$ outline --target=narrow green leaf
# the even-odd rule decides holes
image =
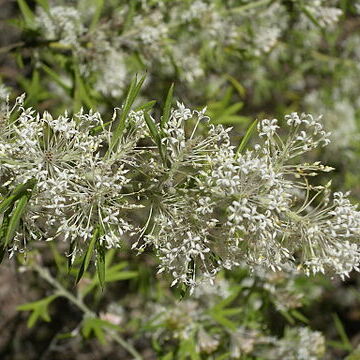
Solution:
[[[141,106],[135,108],[135,111],[139,111],[142,110],[146,112],[150,111],[154,106],[156,104],[156,100],[151,100],[153,101],[150,101],[142,105],[139,105]]]
[[[226,109],[230,103],[233,96],[233,89],[229,87],[226,91],[226,92],[223,98],[219,101],[220,107],[222,111],[226,110]]]
[[[239,96],[242,98],[245,96],[246,91],[244,87],[240,84],[240,82],[230,75],[225,75],[225,76],[231,83],[236,90]]]
[[[133,24],[132,20],[136,14],[136,3],[135,1],[132,1],[128,2],[128,11],[125,17],[125,21],[122,25],[122,29],[123,33],[127,31]]]
[[[234,8],[230,9],[231,12],[234,12],[239,13],[265,5],[271,1],[271,0],[256,0],[244,5]]]
[[[78,271],[75,283],[77,284],[79,282],[83,275],[86,271],[89,265],[95,246],[95,245],[98,240],[100,236],[100,228],[101,227],[97,226],[93,234],[90,242],[83,257],[81,265]]]
[[[69,96],[71,96],[71,87],[66,84],[56,72],[51,69],[51,68],[44,64],[42,64],[41,67],[58,85],[64,89]]]
[[[23,195],[17,202],[13,211],[11,214],[11,217],[8,225],[4,243],[3,247],[5,248],[10,242],[12,239],[20,223],[21,218],[24,213],[27,204],[29,200],[29,196],[27,195]]]
[[[75,112],[79,111],[83,104],[87,106],[89,108],[95,108],[95,105],[92,100],[90,95],[89,94],[89,90],[86,85],[81,76],[80,73],[78,66],[75,65],[74,76],[74,82],[75,80],[74,89],[74,112]]]
[[[196,345],[194,340],[193,337],[191,337],[187,339],[183,339],[180,343],[178,352],[177,357],[180,360],[188,360],[189,358],[192,360],[199,360],[201,359],[199,354],[196,348]]]
[[[105,257],[105,269],[104,273],[105,277],[104,279],[104,283],[113,282],[132,279],[138,276],[138,272],[134,271],[130,271],[122,270],[128,266],[128,263],[126,262],[117,263],[116,265],[109,267],[109,263],[113,260],[111,259],[114,253],[110,251],[107,251]],[[99,285],[100,281],[98,273],[91,281],[89,285],[82,290],[82,294],[83,298],[87,294],[92,291],[93,288]]]
[[[17,185],[13,191],[11,192],[9,196],[0,203],[0,214],[6,211],[9,207],[10,206],[14,204],[14,202],[18,200],[22,195],[27,194],[29,190],[30,190],[34,187],[36,183],[36,179],[32,179],[23,184]]]
[[[222,316],[227,316],[227,317],[239,314],[243,311],[241,308],[227,308],[229,309],[225,309],[220,312]]]
[[[48,0],[36,0],[36,1],[44,10],[48,12],[49,10],[49,5]]]
[[[11,207],[4,213],[2,222],[0,226],[0,265],[6,253],[6,246],[4,246],[5,238],[8,228],[10,220],[10,216],[12,209],[12,207]]]
[[[158,148],[160,156],[164,165],[166,166],[166,160],[165,156],[166,154],[164,146],[161,140],[161,136],[153,120],[149,114],[148,113],[144,113],[144,117],[150,132],[150,134]]]
[[[127,271],[115,272],[110,269],[106,274],[105,278],[105,282],[114,282],[124,280],[128,280],[134,278],[138,276],[138,272],[134,271]]]
[[[173,360],[173,354],[174,353],[170,352],[165,355],[166,356],[161,357],[161,360]]]
[[[2,222],[0,226],[0,246],[2,246],[5,240],[5,238],[9,224],[10,220],[10,217],[13,207],[9,207],[11,208],[7,209],[3,216],[3,218]]]
[[[131,82],[125,102],[120,115],[119,122],[113,133],[110,146],[109,147],[109,151],[113,150],[117,146],[118,142],[121,137],[126,125],[126,120],[128,115],[135,100],[139,93],[143,83],[145,79],[145,74],[138,82],[136,76]]]
[[[321,29],[322,29],[322,27],[320,23],[318,21],[308,9],[304,6],[302,6],[301,9],[303,12],[314,25]]]
[[[280,312],[288,322],[292,325],[294,325],[295,324],[295,320],[294,319],[291,315],[291,314],[286,311],[280,311]]]
[[[347,351],[349,351],[348,347],[344,345],[341,341],[329,340],[326,343],[327,345],[332,347],[336,349]],[[355,360],[360,360],[360,358],[356,358]],[[345,360],[350,360],[347,358],[345,358]]]
[[[337,331],[339,335],[343,345],[348,351],[352,351],[353,349],[353,347],[347,335],[343,325],[339,317],[336,313],[333,313],[332,315],[335,325]]]
[[[153,120],[149,114],[148,113],[144,113],[144,117],[147,125],[150,132],[150,134],[154,141],[158,146],[161,142],[161,137],[155,124]]]
[[[96,8],[91,22],[90,29],[90,30],[94,30],[99,21],[104,4],[104,0],[95,0],[96,4]]]
[[[27,26],[32,27],[30,28],[34,27],[35,23],[35,16],[34,14],[29,7],[26,1],[24,0],[17,0],[17,2],[23,17]]]
[[[255,120],[250,126],[247,130],[236,152],[236,156],[237,156],[242,153],[251,137],[257,126],[258,120]]]
[[[66,267],[65,263],[66,261],[65,257],[60,254],[55,243],[56,242],[51,242],[49,243],[53,259],[54,259],[58,271],[63,271],[64,267]]]
[[[304,323],[308,324],[309,323],[309,319],[305,317],[302,313],[297,310],[293,309],[291,312],[291,315],[295,318],[303,322]]]
[[[236,324],[224,316],[223,317],[221,313],[214,312],[211,312],[210,314],[214,320],[224,327],[234,331],[236,331],[237,326],[236,325]]]
[[[105,250],[105,246],[101,245],[98,242],[97,244],[96,263],[97,273],[100,285],[102,289],[104,289],[105,279],[106,270],[105,263],[105,256],[106,252]]]
[[[229,125],[236,124],[234,125],[244,124],[249,122],[249,118],[245,116],[235,115],[229,115],[227,116],[218,118],[214,120],[212,120],[212,123],[217,124],[225,124]]]
[[[222,310],[226,307],[228,306],[235,300],[239,293],[241,289],[241,287],[235,287],[234,289],[233,287],[231,294],[227,297],[216,304],[212,309],[214,311],[218,311]]]
[[[162,129],[164,126],[168,121],[170,117],[171,112],[171,108],[173,99],[174,83],[173,83],[170,88],[167,95],[165,102],[164,108],[163,110],[163,114],[161,118],[160,125]]]

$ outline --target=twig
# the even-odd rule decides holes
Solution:
[[[76,297],[72,294],[65,288],[51,275],[49,271],[37,265],[33,265],[34,270],[39,274],[39,276],[45,280],[57,290],[58,295],[66,298],[84,312],[85,315],[93,317],[96,317],[96,314],[88,308],[84,302]],[[133,356],[135,360],[143,360],[142,356],[138,353],[136,349],[118,334],[117,334],[106,328],[104,329],[107,333],[114,341],[120,345],[126,350]]]

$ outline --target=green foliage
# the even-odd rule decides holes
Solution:
[[[118,123],[115,129],[113,129],[113,134],[111,142],[109,148],[110,150],[115,149],[120,139],[125,128],[125,122],[127,118],[133,104],[141,89],[142,85],[145,80],[145,75],[143,75],[138,82],[137,77],[135,77],[132,81],[129,88],[120,116]]]
[[[241,154],[244,150],[255,130],[257,126],[258,122],[256,119],[249,127],[246,131],[246,132],[239,145],[237,149],[237,154]]]
[[[244,103],[240,101],[241,102],[232,103],[233,89],[229,87],[226,91],[222,99],[218,101],[209,102],[207,108],[207,113],[215,124],[243,125],[248,123],[249,118],[245,116],[237,115],[239,111],[244,107]]]
[[[17,310],[22,311],[30,311],[31,313],[29,317],[27,322],[27,326],[30,328],[34,326],[38,320],[42,320],[48,322],[52,321],[51,320],[48,308],[51,303],[59,296],[55,294],[42,299],[37,301],[24,304],[17,307]]]
[[[98,246],[97,244],[99,241],[101,230],[101,229],[100,225],[98,225],[95,230],[93,234],[90,242],[83,256],[80,267],[77,274],[76,279],[76,284],[79,282],[83,275],[87,270],[95,248]],[[99,280],[103,280],[103,275],[99,276]],[[101,265],[99,266],[103,266],[105,265]],[[97,261],[98,263],[98,258]]]
[[[88,317],[83,320],[82,325],[82,330],[81,328],[82,333],[85,338],[88,338],[93,335],[100,343],[104,345],[106,342],[106,335],[105,328],[107,328],[113,330],[119,331],[120,329],[119,327],[107,321],[94,317]]]

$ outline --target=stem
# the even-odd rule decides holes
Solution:
[[[84,302],[76,297],[65,288],[51,275],[49,271],[37,265],[33,265],[34,270],[39,274],[39,276],[45,280],[57,290],[57,294],[62,297],[66,298],[80,309],[86,316],[96,317],[96,314],[88,308]],[[117,343],[123,347],[126,350],[133,356],[135,360],[143,360],[142,356],[138,353],[136,349],[118,334],[104,327],[104,331]]]

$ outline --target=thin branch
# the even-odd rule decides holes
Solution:
[[[84,302],[76,297],[65,288],[52,276],[48,270],[36,265],[33,265],[34,270],[38,273],[40,277],[47,281],[47,282],[57,290],[58,295],[66,298],[84,312],[85,315],[93,317],[96,317],[96,314],[88,308]],[[105,328],[104,329],[107,333],[114,341],[120,345],[126,350],[133,356],[135,360],[143,360],[142,356],[138,353],[136,349],[118,334],[115,333],[109,329]]]

